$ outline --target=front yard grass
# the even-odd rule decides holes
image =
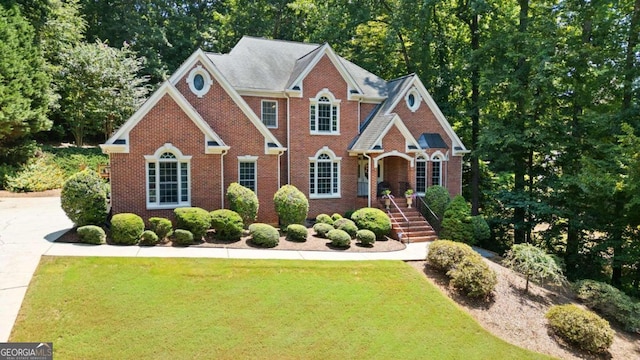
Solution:
[[[436,359],[535,359],[547,357],[511,345],[491,335],[407,264],[391,261],[361,262],[326,262],[261,260],[43,257],[28,290],[10,339],[14,342],[53,342],[56,359],[104,358],[125,359],[151,358],[282,359],[391,359],[427,358]]]

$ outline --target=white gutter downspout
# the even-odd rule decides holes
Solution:
[[[368,187],[367,202],[368,200],[367,206],[371,208],[371,183],[372,179],[371,175],[372,169],[371,157],[365,153],[362,155],[368,159],[368,182],[369,182]]]
[[[291,152],[290,129],[290,99],[289,94],[285,94],[287,95],[287,184],[291,184],[291,160],[290,156]]]
[[[281,184],[281,157],[284,153],[284,151],[279,151],[277,159],[277,174],[278,180],[277,179],[278,188],[279,190],[282,185]]]
[[[221,209],[225,209],[225,192],[224,173],[224,156],[227,154],[228,150],[223,150],[220,157],[221,161]]]

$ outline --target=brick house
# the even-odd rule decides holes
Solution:
[[[429,185],[444,185],[452,195],[461,193],[462,157],[467,151],[418,77],[414,73],[388,82],[337,55],[328,44],[321,45],[243,37],[228,54],[206,53],[198,49],[181,66],[100,148],[110,156],[113,213],[134,212],[146,219],[153,216],[170,216],[175,207],[195,206],[210,210],[225,207],[225,192],[230,183],[237,182],[254,190],[260,201],[258,221],[277,224],[272,198],[281,185],[292,184],[307,195],[310,205],[309,218],[321,213],[340,213],[366,206],[376,206],[380,185],[390,188],[393,194],[400,195],[409,187],[422,194]]]

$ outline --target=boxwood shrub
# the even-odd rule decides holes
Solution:
[[[585,305],[601,314],[602,316],[618,322],[628,331],[635,332],[640,331],[640,303],[634,300],[630,297],[620,290],[608,284],[592,280],[582,280],[577,282],[574,286],[577,296]]]
[[[313,227],[313,229],[318,237],[325,238],[327,237],[327,233],[335,228],[331,225],[326,223],[316,223]]]
[[[497,284],[497,276],[495,271],[491,270],[480,256],[464,256],[460,263],[454,265],[452,269],[447,272],[447,275],[450,279],[450,285],[459,290],[469,297],[486,297],[494,290]]]
[[[371,231],[375,234],[377,239],[382,239],[391,232],[391,222],[387,214],[381,210],[376,208],[361,208],[352,214],[351,218],[359,229],[366,229]]]
[[[281,227],[285,230],[289,224],[304,224],[308,213],[309,205],[306,196],[293,185],[284,185],[275,193],[273,198],[276,212],[279,218]]]
[[[351,236],[346,232],[342,230],[337,229],[333,229],[327,233],[327,238],[331,241],[331,245],[337,247],[345,248],[350,246],[351,240]]]
[[[100,227],[95,225],[84,225],[86,226],[78,227],[76,231],[80,239],[80,242],[90,244],[102,244],[106,242],[106,234],[104,230]]]
[[[226,193],[226,197],[229,205],[229,209],[234,211],[239,214],[243,221],[244,226],[248,226],[256,220],[259,207],[259,201],[257,196],[254,191],[235,182],[234,182],[229,185]]]
[[[474,231],[474,225],[472,221],[471,210],[465,199],[460,195],[456,195],[447,208],[442,219],[441,226],[440,237],[451,240],[464,242],[470,244],[475,244]]]
[[[446,272],[453,268],[454,265],[460,263],[464,257],[471,256],[479,256],[469,245],[448,240],[436,240],[430,244],[428,249],[427,260],[430,265],[442,271]]]
[[[176,208],[174,211],[176,218],[176,227],[182,229],[189,230],[193,235],[195,241],[200,241],[210,227],[211,225],[211,217],[210,213],[203,209],[198,207],[186,207],[182,208]]]
[[[255,223],[251,225],[250,224],[249,229],[251,237],[251,241],[256,245],[261,247],[270,248],[277,246],[279,242],[279,233],[277,229],[270,225],[262,223]]]
[[[448,190],[442,186],[438,185],[428,187],[425,193],[425,201],[439,219],[442,219],[446,209],[451,201],[451,197]]]
[[[355,223],[351,219],[342,218],[334,222],[334,228],[342,230],[348,233],[351,237],[351,238],[355,238],[358,228]]]
[[[304,242],[307,240],[308,232],[307,228],[303,225],[297,224],[292,224],[288,226],[287,231],[287,239],[291,241],[300,242]]]
[[[568,342],[575,345],[581,349],[594,353],[601,353],[606,351],[611,345],[613,341],[614,333],[608,322],[592,312],[581,308],[573,304],[552,306],[546,315],[552,330],[559,336]]]
[[[149,219],[150,226],[150,230],[154,232],[158,237],[160,241],[164,240],[173,234],[173,227],[172,223],[169,219],[160,217],[153,217]]]
[[[369,246],[374,244],[376,240],[376,238],[375,234],[371,231],[366,229],[362,229],[357,231],[356,236],[358,243],[364,246]]]
[[[334,221],[329,215],[325,214],[320,214],[316,216],[316,223],[324,223],[328,224],[333,225]]]
[[[107,217],[107,189],[104,181],[95,171],[87,170],[74,174],[64,183],[61,193],[61,204],[62,208],[71,221],[78,227],[86,225],[102,225],[105,221]]]
[[[159,238],[157,234],[151,230],[146,230],[142,233],[141,238],[139,244],[145,246],[152,246],[157,244],[159,240]]]
[[[342,219],[344,217],[341,214],[337,213],[333,213],[331,216],[332,220],[335,221]]]
[[[215,231],[215,238],[226,241],[235,241],[240,240],[243,232],[244,224],[242,217],[236,211],[225,209],[219,209],[211,212],[211,226]]]
[[[173,234],[173,241],[172,241],[174,245],[183,246],[189,245],[193,244],[194,237],[192,233],[188,230],[180,229],[176,229]]]
[[[144,230],[144,222],[140,216],[132,213],[121,213],[113,216],[111,220],[111,239],[114,244],[125,245],[134,245],[138,243]]]

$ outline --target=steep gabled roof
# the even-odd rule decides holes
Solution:
[[[384,149],[378,147],[384,137],[394,125],[397,127],[404,137],[408,145],[418,149],[419,144],[406,127],[398,115],[394,113],[386,114],[378,113],[368,124],[349,148],[349,151],[358,153],[363,152],[382,152]]]
[[[129,133],[154,107],[165,95],[170,96],[181,109],[194,123],[202,132],[204,136],[203,141],[203,148],[205,153],[221,153],[229,148],[219,136],[206,122],[177,89],[168,81],[152,94],[152,95],[105,143],[100,146],[105,153],[128,153],[130,144],[129,139]]]

